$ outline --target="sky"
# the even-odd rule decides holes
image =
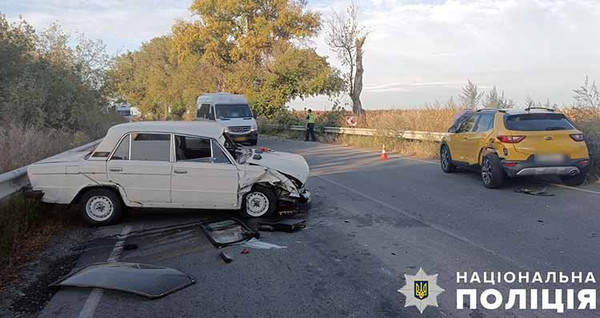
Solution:
[[[573,90],[583,83],[586,75],[600,83],[600,0],[364,0],[357,0],[360,10],[360,21],[370,32],[365,44],[363,106],[368,109],[414,108],[438,101],[443,103],[453,96],[456,101],[462,87],[469,79],[488,92],[494,85],[521,106],[528,97],[543,102],[547,100],[560,105],[567,105],[573,102]],[[13,22],[21,16],[39,30],[56,21],[70,32],[82,32],[89,38],[102,40],[112,55],[139,48],[142,43],[156,36],[168,34],[176,19],[192,19],[188,8],[192,1],[146,0],[0,0],[0,11]],[[325,17],[333,10],[341,11],[348,6],[350,0],[307,0],[307,9],[318,11]],[[324,96],[291,102],[291,106],[297,108],[330,109],[332,102]],[[341,66],[336,56],[326,46],[324,33],[311,40],[309,44],[336,66]]]

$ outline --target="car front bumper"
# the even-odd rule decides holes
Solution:
[[[237,143],[249,142],[256,141],[258,138],[258,132],[256,131],[249,131],[251,132],[243,133],[230,133],[232,132],[227,133],[227,136],[233,141]]]
[[[563,162],[554,164],[548,163],[543,164],[531,159],[526,161],[516,161],[502,160],[502,166],[504,170],[509,177],[532,176],[550,175],[565,176],[574,176],[582,173],[586,173],[589,168],[589,158],[583,158],[579,159],[570,159]]]

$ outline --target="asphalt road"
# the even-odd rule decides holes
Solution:
[[[187,230],[149,237],[129,237],[125,243],[136,243],[139,249],[122,252],[119,261],[146,263],[172,267],[196,277],[196,284],[161,299],[151,300],[121,292],[105,291],[95,305],[94,317],[432,317],[547,317],[557,314],[551,311],[456,310],[456,272],[487,271],[578,271],[598,273],[600,258],[597,248],[600,241],[599,194],[551,186],[547,190],[555,196],[533,196],[514,192],[512,188],[541,185],[530,181],[512,182],[501,190],[490,190],[483,187],[476,173],[443,174],[436,162],[392,156],[386,162],[378,161],[378,153],[327,144],[262,138],[261,145],[277,150],[294,152],[305,156],[311,168],[308,188],[313,194],[312,209],[295,217],[306,217],[308,228],[295,233],[263,232],[260,240],[286,247],[281,249],[250,249],[250,254],[241,254],[242,246],[233,246],[223,249],[235,259],[227,265],[218,257],[219,252],[200,231]],[[136,211],[119,225],[99,229],[78,262],[78,266],[108,260],[116,241],[111,235],[120,233],[125,226],[135,231],[188,222],[216,215],[212,212]],[[398,291],[404,284],[404,274],[414,275],[420,266],[429,274],[438,274],[438,285],[447,290],[438,297],[439,308],[428,307],[422,315],[413,307],[404,307],[405,298]],[[78,317],[90,295],[88,289],[64,288],[57,293],[41,313],[41,317]],[[565,316],[598,317],[598,312],[570,310]]]

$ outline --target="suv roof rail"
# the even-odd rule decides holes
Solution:
[[[535,106],[531,106],[524,109],[527,111],[529,111],[533,109],[539,109],[553,112],[556,111],[555,109],[546,107]]]

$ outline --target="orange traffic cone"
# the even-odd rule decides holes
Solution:
[[[382,150],[381,154],[380,159],[381,160],[383,161],[388,159],[388,156],[385,149],[385,144],[383,144]]]

